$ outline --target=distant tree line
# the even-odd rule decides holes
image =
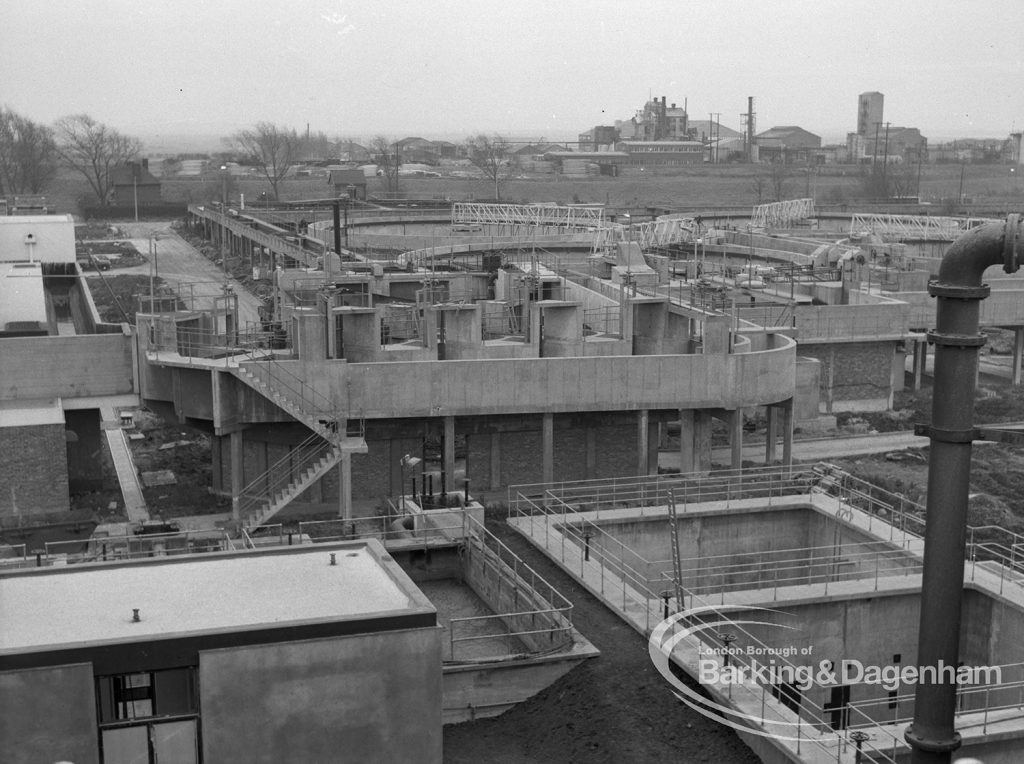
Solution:
[[[5,106],[0,109],[0,195],[40,194],[52,183],[60,166],[65,166],[80,173],[85,177],[97,199],[104,204],[108,203],[112,182],[112,172],[117,166],[137,159],[142,145],[137,139],[126,136],[84,114],[62,117],[52,127],[34,122]]]

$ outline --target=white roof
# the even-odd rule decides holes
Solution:
[[[0,428],[13,427],[65,424],[65,419],[60,399],[17,399],[0,401]],[[2,600],[0,598],[0,618],[3,613]],[[2,626],[0,626],[0,633],[2,633]]]
[[[61,224],[74,223],[74,216],[67,214],[57,214],[55,215],[20,215],[4,216],[0,217],[0,225],[19,226],[27,224],[35,225],[44,224]]]
[[[26,262],[12,263],[0,262],[0,332],[10,322],[33,322],[42,324],[45,329],[47,323],[46,302],[41,263],[30,263]]]
[[[84,644],[133,642],[223,632],[231,632],[399,614],[434,610],[375,539],[364,542],[328,547],[321,546],[241,553],[216,553],[133,561],[116,565],[87,564],[0,576],[0,655],[80,647]],[[139,609],[140,621],[133,622],[133,609]],[[337,564],[329,565],[332,552]]]

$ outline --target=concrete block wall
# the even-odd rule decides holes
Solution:
[[[891,406],[893,390],[893,359],[897,342],[879,342],[814,344],[803,344],[800,348],[801,355],[817,359],[820,363],[820,396],[823,413],[870,409],[883,410]]]
[[[65,761],[81,764],[97,764],[99,760],[98,736],[93,668],[89,662],[52,667],[4,672],[0,672],[0,740],[4,741],[2,759],[8,764],[30,764]]]
[[[37,337],[7,338],[0,340],[0,366],[3,370],[0,399],[43,398],[63,397],[68,398],[132,393],[135,375],[132,354],[133,339],[129,336],[113,334],[100,334],[68,337]]]
[[[553,473],[558,480],[571,481],[613,476],[636,475],[637,462],[637,429],[635,425],[602,424],[597,416],[591,425],[582,425],[578,419],[555,416],[553,428]],[[474,433],[467,435],[467,475],[477,490],[543,481],[543,445],[541,417],[532,417],[527,425],[537,429],[497,433],[497,476],[492,471],[495,466],[491,433]]]
[[[69,511],[70,507],[65,426],[61,424],[0,428],[0,517],[14,517],[20,515]]]
[[[203,723],[204,761],[267,761],[340,762],[399,761],[440,762],[442,745],[440,629],[425,628],[201,652],[200,657],[200,701]]]

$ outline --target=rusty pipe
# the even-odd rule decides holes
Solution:
[[[945,253],[937,279],[929,283],[929,294],[937,298],[936,329],[928,334],[928,340],[935,345],[932,425],[921,429],[930,439],[924,559],[917,661],[918,667],[949,667],[954,673],[958,665],[971,452],[974,437],[973,410],[979,350],[986,340],[979,330],[980,303],[991,291],[981,280],[985,269],[1001,263],[1008,274],[1017,271],[1024,248],[1024,236],[1019,215],[1010,215],[1007,221],[987,223],[959,237]],[[912,750],[912,764],[947,764],[962,740],[955,729],[956,685],[952,677],[940,675],[945,681],[916,684],[914,718],[904,735]]]

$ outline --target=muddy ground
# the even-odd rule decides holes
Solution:
[[[670,687],[654,668],[648,656],[647,641],[505,523],[504,511],[488,511],[487,524],[490,530],[573,603],[573,625],[602,652],[600,656],[581,665],[553,685],[499,717],[445,727],[443,759],[451,764],[476,764],[480,762],[500,762],[508,764],[548,764],[552,762],[714,762],[718,764],[757,762],[757,758],[730,729],[691,710],[674,697]]]

